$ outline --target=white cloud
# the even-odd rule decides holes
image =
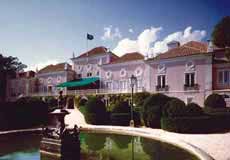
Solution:
[[[154,27],[149,28],[151,29],[146,29],[141,33],[139,35],[136,40],[131,40],[128,38],[123,39],[119,41],[117,45],[114,49],[113,52],[120,56],[126,53],[131,52],[139,52],[145,55],[148,53],[154,55],[152,56],[156,56],[159,52],[160,53],[164,52],[168,50],[167,45],[167,43],[173,40],[179,41],[182,44],[186,43],[190,41],[201,41],[206,35],[206,31],[204,30],[196,30],[192,31],[192,27],[190,26],[184,29],[184,31],[180,31],[172,33],[167,36],[162,40],[158,40],[158,35],[160,31],[162,31],[161,27],[156,28]]]
[[[206,31],[202,30],[196,30],[192,31],[192,27],[190,26],[183,31],[173,32],[175,33],[170,34],[167,36],[161,41],[159,41],[155,42],[154,46],[151,48],[151,52],[156,55],[157,53],[161,53],[166,51],[168,50],[167,43],[173,40],[179,41],[182,45],[190,41],[201,41],[206,35]]]
[[[134,32],[132,28],[131,27],[128,31],[131,33],[133,33]]]
[[[104,33],[102,37],[100,38],[103,40],[112,40],[116,38],[120,38],[118,39],[122,38],[122,35],[119,29],[118,27],[117,29],[117,27],[113,29],[113,27],[111,24],[109,27],[105,27],[104,29]]]
[[[114,48],[113,52],[120,56],[124,54],[124,53],[135,52],[139,52],[145,54],[149,51],[150,47],[150,46],[153,42],[157,40],[158,36],[157,37],[158,33],[162,28],[160,27],[154,28],[156,27],[152,27],[149,29],[145,29],[137,38],[137,40],[132,40],[128,38],[123,39],[117,43],[119,44]]]
[[[36,63],[38,64],[34,64],[30,66],[27,66],[29,67],[25,69],[26,71],[31,70],[36,71],[38,69],[39,70],[51,64],[53,64],[54,65],[59,63],[59,61],[55,60],[47,60],[47,61]]]

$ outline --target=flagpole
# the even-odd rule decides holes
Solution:
[[[88,37],[86,37],[86,44],[87,56],[87,64],[88,62]],[[88,33],[87,34],[88,36]]]

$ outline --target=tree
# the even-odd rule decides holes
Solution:
[[[11,57],[13,56],[6,57],[1,54],[0,55],[0,89],[0,101],[4,101],[5,99],[6,94],[6,90],[7,78],[9,78],[15,76],[15,73],[19,71],[23,71],[23,69],[28,67],[20,62],[19,61],[17,57]]]
[[[230,47],[230,16],[227,16],[223,18],[215,27],[212,33],[212,39],[214,44],[218,47],[222,48],[226,47]]]

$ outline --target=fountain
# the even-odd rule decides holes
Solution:
[[[65,116],[71,113],[64,109],[62,102],[62,92],[60,92],[59,100],[58,101],[58,105],[60,109],[56,109],[52,112],[48,114],[49,120],[48,126],[45,128],[43,128],[43,136],[40,145],[40,149],[41,157],[48,157],[46,156],[52,157],[55,159],[66,159],[64,160],[80,159],[80,142],[79,137],[80,131],[77,125],[74,125],[73,129],[69,128],[66,128],[65,120]]]

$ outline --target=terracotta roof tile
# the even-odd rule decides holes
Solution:
[[[132,52],[134,53],[127,53],[116,60],[110,63],[110,64],[121,63],[130,61],[143,60],[144,58],[145,57],[141,54],[137,52]]]
[[[177,57],[193,55],[196,54],[207,53],[207,44],[202,42],[191,41],[179,47],[171,49],[168,51],[164,53],[160,54],[154,58],[152,59],[164,59]]]
[[[77,57],[75,58],[84,58],[88,56],[88,57],[93,56],[100,54],[104,54],[107,53],[107,48],[106,48],[102,46],[94,48],[89,51],[84,53]]]
[[[65,63],[58,63],[60,64],[52,65],[52,64],[45,67],[38,71],[39,74],[44,73],[54,72],[63,71],[65,70]],[[71,65],[68,64],[68,70],[71,70]]]

